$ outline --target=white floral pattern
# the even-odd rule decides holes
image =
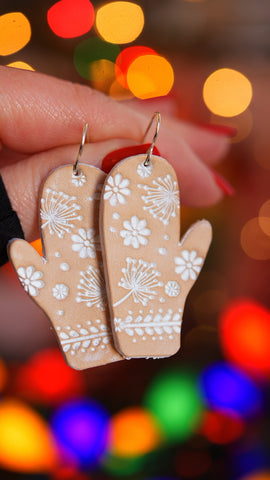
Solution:
[[[180,286],[178,282],[176,281],[168,281],[165,286],[165,293],[170,297],[177,297],[180,293]]]
[[[106,288],[105,281],[100,269],[94,268],[93,266],[89,266],[86,272],[80,272],[81,277],[80,283],[77,287],[79,291],[77,295],[76,300],[78,303],[85,302],[87,307],[91,307],[95,305],[103,311],[105,309],[107,301],[106,292]]]
[[[92,353],[99,347],[105,349],[107,345],[111,342],[111,332],[106,325],[102,324],[98,326],[91,326],[86,328],[79,325],[75,328],[67,326],[65,331],[60,327],[58,327],[60,341],[64,352],[70,352],[72,356],[79,352],[85,353],[87,349],[91,348]]]
[[[155,288],[163,286],[163,282],[159,280],[161,273],[156,270],[156,263],[149,263],[143,260],[139,260],[130,258],[126,258],[127,267],[122,269],[123,276],[118,284],[121,287],[129,291],[127,294],[113,305],[115,307],[119,305],[132,295],[134,303],[140,303],[145,306],[148,304],[148,301],[153,299],[157,294]]]
[[[166,313],[160,314],[162,313],[151,314],[145,315],[147,316],[139,315],[134,317],[132,313],[128,314],[124,319],[115,317],[114,320],[115,332],[125,332],[128,336],[132,337],[137,334],[140,338],[144,335],[148,335],[152,336],[156,334],[159,335],[166,334],[170,335],[174,332],[176,333],[180,333],[181,323],[181,315],[182,311],[180,308],[179,312],[174,313],[170,308]],[[171,339],[174,337],[168,337]]]
[[[63,284],[57,284],[53,287],[52,292],[54,297],[58,300],[63,300],[68,296],[69,292],[69,287],[66,285],[62,283]]]
[[[137,172],[140,177],[145,178],[149,177],[152,174],[153,168],[152,162],[147,165],[144,164],[144,160],[143,162],[139,164],[137,168]]]
[[[73,184],[77,187],[83,186],[86,182],[86,177],[80,170],[79,173],[77,175],[73,173],[72,176],[72,180],[71,180]]]
[[[126,246],[131,246],[137,250],[141,245],[147,245],[148,241],[146,237],[151,234],[151,230],[147,227],[147,223],[145,219],[140,220],[136,215],[133,215],[129,221],[127,220],[123,222],[124,230],[120,230],[120,235],[124,240],[123,244]]]
[[[77,214],[81,207],[74,202],[77,197],[66,194],[62,192],[57,192],[47,187],[46,192],[46,197],[41,199],[41,205],[40,216],[43,221],[41,228],[43,229],[48,226],[50,235],[57,234],[59,238],[63,238],[65,233],[70,233],[72,228],[74,228],[74,220],[82,220],[82,216]]]
[[[176,217],[177,211],[180,207],[179,200],[179,193],[177,181],[173,180],[170,174],[166,174],[165,178],[158,177],[158,181],[154,180],[152,181],[153,187],[147,185],[143,185],[139,184],[138,187],[144,189],[147,193],[147,195],[142,195],[142,199],[146,205],[142,208],[149,212],[154,218],[158,218],[164,225],[168,225],[171,218]]]
[[[130,195],[131,191],[128,187],[130,183],[129,179],[124,179],[120,173],[118,173],[114,176],[109,176],[107,183],[105,187],[104,200],[108,200],[112,206],[116,206],[118,204],[125,204],[127,200],[126,201],[126,197]]]
[[[35,270],[35,268],[34,267],[30,265],[25,268],[23,267],[19,267],[17,271],[17,274],[20,281],[26,292],[35,297],[39,294],[39,290],[45,286],[45,284],[41,278],[43,277],[43,273],[41,271]]]
[[[203,262],[203,258],[197,256],[197,252],[195,250],[189,251],[184,249],[181,253],[182,257],[175,257],[174,261],[176,265],[175,272],[181,275],[182,280],[186,281],[191,280],[195,281],[201,269]]]
[[[80,258],[84,259],[88,257],[92,258],[96,258],[96,247],[98,242],[98,238],[95,233],[95,229],[91,228],[86,231],[84,228],[80,228],[77,234],[72,235],[72,242],[73,240],[72,250],[78,253]]]

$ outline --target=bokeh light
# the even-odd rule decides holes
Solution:
[[[145,397],[145,406],[153,413],[166,440],[183,440],[189,437],[193,433],[200,423],[203,409],[202,402],[196,381],[193,375],[187,372],[175,371],[172,370],[161,374],[155,378],[149,387]]]
[[[0,392],[2,392],[5,387],[7,383],[8,377],[8,371],[6,366],[3,360],[1,358],[0,360]]]
[[[8,64],[6,65],[9,67],[11,67],[20,69],[33,71],[35,70],[32,66],[25,62],[21,61],[15,61]]]
[[[60,0],[49,8],[47,15],[48,24],[52,31],[58,36],[64,38],[72,38],[80,36],[90,31],[93,25],[95,16],[94,8],[92,4],[89,0]]]
[[[219,325],[220,334],[222,347],[225,355],[229,360],[251,373],[270,374],[270,312],[257,302],[247,299],[240,299],[232,302],[224,309],[221,315]]]
[[[31,27],[30,23],[28,19],[23,13],[19,12],[12,12],[0,16],[0,55],[4,56],[13,54],[25,47],[30,40],[31,36]]]
[[[110,91],[111,86],[115,80],[115,64],[109,60],[102,59],[94,61],[90,65],[90,75],[92,87],[98,90],[108,94]]]
[[[268,199],[261,207],[259,211],[259,223],[260,227],[265,234],[269,236],[270,236],[270,199]]]
[[[61,352],[58,348],[51,348],[35,353],[26,364],[21,366],[15,379],[15,389],[22,395],[29,400],[43,404],[48,405],[59,403],[69,398],[73,398],[82,394],[84,390],[84,378],[82,372],[75,371],[67,365]]]
[[[252,99],[252,86],[248,78],[238,71],[227,68],[222,68],[212,73],[207,79],[204,84],[203,91],[203,98],[206,105],[211,112],[217,115],[228,117],[232,117],[238,115],[247,109]]]
[[[260,225],[259,218],[255,217],[247,221],[242,228],[240,236],[240,240],[241,246],[246,255],[253,259],[258,260],[268,260],[270,257],[270,240],[269,236],[265,234]]]
[[[56,459],[55,450],[51,435],[47,426],[42,417],[29,406],[16,399],[6,399],[1,401],[0,408],[0,465],[9,470],[28,473],[44,473],[50,470],[54,466]]]
[[[127,77],[127,83],[129,88],[134,95],[139,98],[142,99],[152,98],[166,95],[171,91],[174,81],[174,71],[167,59],[159,55],[148,54],[140,56],[134,60],[128,68]]]
[[[243,477],[242,476],[240,480],[270,480],[270,471],[259,471],[261,472],[256,472]]]
[[[108,445],[109,437],[109,416],[106,410],[95,401],[83,399],[66,402],[59,407],[52,418],[52,428],[57,443],[64,458],[73,463],[83,466],[88,466],[96,463],[104,453]]]
[[[107,3],[97,10],[96,19],[96,28],[100,36],[107,42],[118,44],[123,44],[133,42],[140,34],[144,26],[144,13],[140,6],[132,2],[124,1],[116,1]]]
[[[262,401],[260,390],[250,378],[238,369],[224,362],[219,362],[221,363],[213,364],[206,369],[205,369],[201,376],[201,382],[202,392],[206,401],[210,407],[218,411],[227,411],[232,412],[239,416],[244,417],[257,414],[261,407]]]
[[[40,237],[39,239],[37,239],[31,242],[31,244],[40,255],[42,256],[43,254],[42,241]]]
[[[223,445],[231,443],[237,440],[242,436],[245,431],[245,424],[243,420],[239,416],[226,413],[223,412],[207,411],[204,416],[203,422],[201,427],[201,431],[210,442],[216,444]]]
[[[106,455],[102,461],[103,470],[116,477],[123,477],[133,475],[138,473],[142,471],[144,467],[145,461],[145,456],[127,457],[119,457],[112,455]]]
[[[90,80],[94,80],[91,76],[91,63],[102,60],[108,60],[114,63],[120,51],[120,47],[117,45],[111,44],[104,41],[97,37],[92,37],[83,41],[78,44],[74,51],[74,64],[77,71],[83,78]]]
[[[131,457],[143,455],[154,449],[160,443],[160,436],[156,421],[151,414],[141,407],[129,407],[114,415],[111,420],[111,446],[110,450],[112,455],[120,457]]]
[[[115,71],[116,77],[118,81],[124,88],[128,89],[127,77],[127,73],[130,66],[135,59],[141,56],[146,55],[155,55],[156,53],[152,48],[143,46],[132,46],[126,48],[122,50],[116,59],[115,64]]]

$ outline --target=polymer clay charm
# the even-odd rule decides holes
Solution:
[[[74,166],[68,165],[58,168],[51,173],[44,183],[40,203],[40,222],[44,254],[43,258],[26,240],[14,239],[9,246],[9,255],[18,277],[25,290],[38,305],[42,308],[49,318],[56,333],[67,362],[72,367],[79,370],[120,360],[122,358],[114,347],[110,325],[100,246],[98,221],[100,195],[105,176],[101,170],[92,166],[82,164],[74,173]]]
[[[140,154],[127,158],[116,164],[106,178],[102,191],[100,231],[108,298],[111,314],[112,329],[116,348],[125,358],[142,357],[167,357],[176,353],[180,347],[180,336],[183,311],[186,298],[202,267],[212,238],[212,228],[208,221],[204,220],[195,223],[180,241],[180,212],[179,189],[176,174],[172,166],[161,156]]]

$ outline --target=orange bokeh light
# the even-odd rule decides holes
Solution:
[[[116,77],[118,81],[124,88],[128,89],[127,78],[127,73],[130,66],[135,59],[143,55],[155,55],[156,53],[152,48],[143,46],[131,46],[121,51],[117,58],[115,62],[115,71]]]
[[[15,61],[8,64],[6,65],[9,67],[11,67],[26,70],[34,71],[34,68],[27,63],[22,61]]]
[[[27,405],[16,399],[3,399],[0,405],[0,465],[6,469],[23,473],[44,473],[49,471],[55,464],[56,459],[54,445],[48,428],[45,422],[41,416]]]
[[[270,374],[270,312],[260,304],[251,300],[235,300],[224,309],[220,319],[220,332],[221,342],[225,355],[228,359],[249,372],[255,374]]]
[[[19,12],[12,12],[0,16],[0,55],[7,56],[5,55],[10,55],[20,50],[30,41],[31,35],[31,27],[28,19],[23,13]]]
[[[134,60],[129,67],[127,74],[127,83],[129,88],[134,95],[139,98],[142,99],[152,98],[167,95],[170,91],[174,82],[174,73],[171,65],[164,57],[157,55],[142,55]]]
[[[159,443],[160,437],[157,425],[151,414],[145,410],[139,407],[131,407],[119,412],[113,416],[111,426],[111,454],[121,457],[130,457],[143,455],[154,449]]]
[[[41,256],[43,255],[42,248],[42,242],[40,238],[35,240],[34,241],[30,243]]]
[[[97,10],[96,19],[96,28],[100,36],[106,41],[111,43],[120,44],[129,43],[135,40],[140,34],[144,26],[144,14],[142,9],[139,5],[132,2],[124,1],[114,1],[105,4]]]

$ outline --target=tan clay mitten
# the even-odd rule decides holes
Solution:
[[[127,358],[136,357],[164,357],[172,355],[177,352],[180,346],[180,334],[184,304],[187,296],[201,269],[212,238],[212,228],[208,221],[204,220],[198,222],[190,228],[180,243],[180,216],[179,189],[175,171],[166,160],[158,156],[152,155],[150,164],[145,166],[146,155],[137,155],[119,162],[111,171],[107,177],[103,188],[101,204],[101,222],[100,231],[103,249],[107,289],[111,311],[111,317],[115,346],[121,354]]]
[[[108,314],[108,309],[102,265],[98,227],[100,193],[105,176],[102,171],[94,167],[82,164],[77,175],[73,175],[73,165],[67,165],[54,170],[44,182],[40,203],[40,218],[42,239],[44,247],[44,257],[40,256],[34,248],[24,240],[14,239],[9,246],[9,256],[24,289],[49,317],[67,361],[69,365],[76,369],[82,369],[119,360],[122,358],[114,348]]]

